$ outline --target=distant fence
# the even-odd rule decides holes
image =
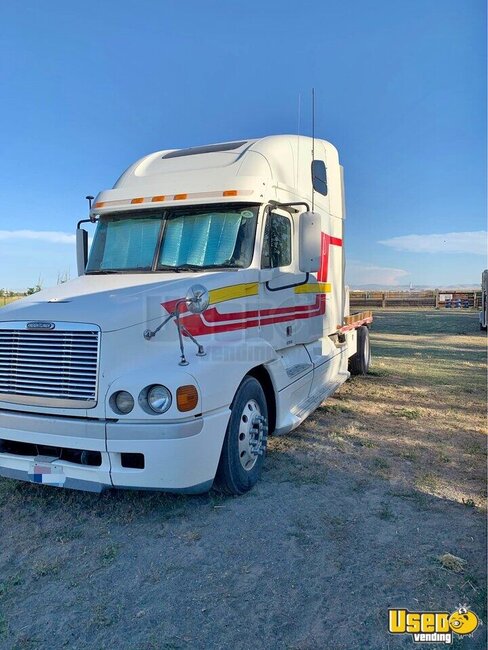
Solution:
[[[370,307],[419,307],[442,308],[478,308],[481,303],[481,290],[455,290],[451,291],[433,290],[424,291],[350,291],[350,306],[353,307],[365,306]]]
[[[8,304],[25,296],[21,295],[17,295],[15,296],[0,296],[0,307]]]

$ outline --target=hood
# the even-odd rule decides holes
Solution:
[[[178,273],[150,274],[85,275],[69,282],[16,301],[0,310],[0,321],[59,321],[97,324],[103,332],[113,331],[163,318],[167,313],[160,303],[184,297],[189,287],[199,282],[210,288],[218,287],[229,282],[229,272],[203,272],[187,274]],[[236,274],[232,272],[233,281],[237,281]]]

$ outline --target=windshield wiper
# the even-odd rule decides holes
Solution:
[[[240,267],[234,264],[224,265],[220,264],[200,266],[193,264],[183,264],[178,266],[164,265],[159,265],[156,271],[165,271],[179,273],[187,271],[192,272],[196,272],[208,270],[235,270]],[[149,270],[143,269],[100,269],[102,270],[87,271],[85,275],[98,275],[119,274],[141,272],[150,272]]]
[[[177,267],[169,265],[160,265],[157,267],[157,271],[164,271],[180,273],[180,267]]]
[[[124,269],[103,269],[92,271],[87,271],[86,274],[100,275],[109,274],[125,274],[146,273],[150,273],[152,269],[144,268],[132,268]]]
[[[170,271],[178,273],[184,271],[192,271],[196,272],[203,268],[197,265],[185,264],[183,265],[174,266],[168,265],[159,265],[157,269],[159,271]]]
[[[224,265],[220,264],[210,265],[203,265],[203,266],[192,264],[184,264],[176,266],[164,265],[160,265],[157,270],[166,270],[176,272],[188,271],[197,272],[207,270],[217,270],[221,269],[226,270],[238,268],[236,265]]]
[[[108,270],[88,271],[84,274],[89,275],[97,275],[112,274],[116,274],[120,272],[121,271],[110,269],[112,270],[106,269]]]
[[[176,267],[175,268],[180,271],[190,271],[197,272],[206,267],[203,267],[198,265],[190,264],[183,264]]]

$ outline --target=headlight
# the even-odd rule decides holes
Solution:
[[[164,413],[170,408],[172,401],[172,397],[170,391],[165,386],[159,385],[153,385],[147,389],[147,403],[152,410],[157,413]]]
[[[128,414],[133,410],[134,406],[134,399],[130,393],[126,391],[118,391],[111,396],[110,401],[111,406],[114,411],[123,414]]]

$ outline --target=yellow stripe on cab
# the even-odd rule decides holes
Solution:
[[[326,283],[320,282],[318,283],[309,283],[297,286],[294,291],[298,294],[305,293],[331,293],[331,283]]]
[[[238,284],[211,290],[209,292],[210,304],[215,304],[227,301],[241,298],[249,296],[258,295],[259,289],[259,284],[257,283],[250,283]]]

